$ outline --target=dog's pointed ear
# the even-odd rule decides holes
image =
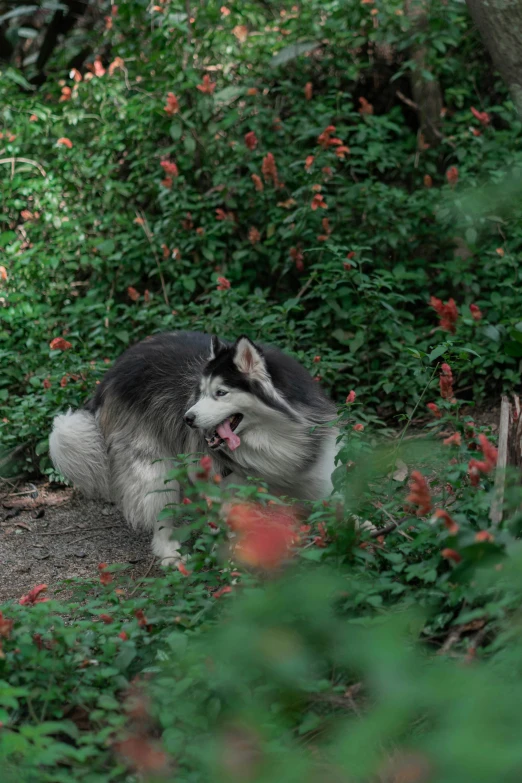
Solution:
[[[261,382],[270,380],[268,371],[264,357],[260,349],[246,336],[241,336],[236,342],[234,348],[234,363],[240,372],[246,375],[252,380],[256,380]]]
[[[219,339],[216,335],[212,335],[211,338],[210,355],[209,353],[208,361],[210,361],[217,357],[218,354],[223,351],[227,347],[222,343],[221,343]]]

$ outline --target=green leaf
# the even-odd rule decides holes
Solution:
[[[289,45],[283,48],[272,57],[269,64],[272,67],[280,66],[314,50],[320,46],[320,42],[308,41]]]

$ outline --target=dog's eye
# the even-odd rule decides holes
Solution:
[[[215,393],[217,397],[222,397],[227,395],[228,393],[229,392],[223,389],[218,389]]]

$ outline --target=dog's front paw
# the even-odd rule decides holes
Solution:
[[[180,550],[180,543],[176,541],[153,541],[153,552],[158,558],[161,566],[177,566],[186,559],[182,557]]]

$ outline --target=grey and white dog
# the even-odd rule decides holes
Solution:
[[[105,375],[93,398],[81,409],[56,416],[50,440],[50,455],[57,470],[86,495],[117,503],[130,525],[153,528],[153,551],[165,564],[179,561],[179,543],[171,538],[173,524],[157,517],[166,504],[179,503],[182,489],[170,482],[165,492],[165,476],[177,454],[211,453],[215,472],[222,475],[228,483],[240,483],[242,478],[250,476],[266,481],[271,491],[301,499],[318,499],[331,493],[338,431],[332,425],[337,409],[300,363],[273,347],[256,345],[243,335],[233,344],[200,333],[178,332],[154,335],[128,349]]]

